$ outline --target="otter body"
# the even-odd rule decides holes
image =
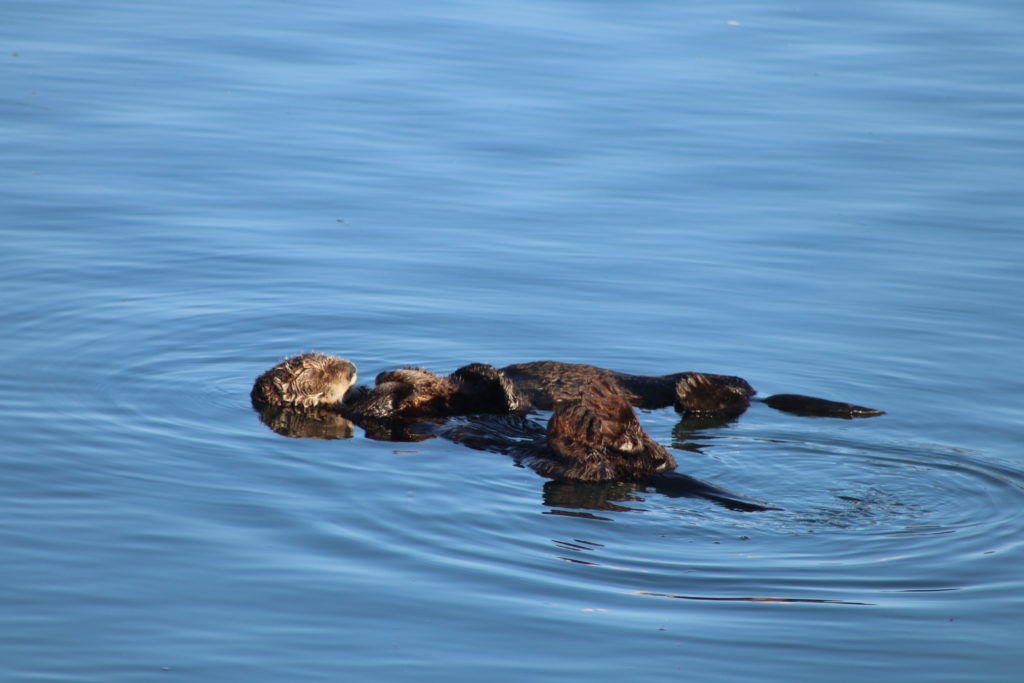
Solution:
[[[738,414],[747,408],[756,390],[740,377],[693,372],[684,372],[659,376],[651,376],[622,373],[590,365],[545,361],[508,365],[500,371],[511,380],[517,389],[535,408],[551,410],[557,402],[577,398],[585,385],[597,380],[609,381],[618,387],[631,405],[646,409],[655,409],[673,406],[681,412]]]
[[[557,402],[576,398],[587,384],[598,379],[610,381],[620,388],[631,405],[645,409],[656,409],[672,406],[679,412],[706,415],[734,416],[744,412],[757,392],[747,381],[740,377],[700,372],[685,372],[656,376],[628,374],[589,365],[547,361],[509,365],[500,371],[511,380],[519,393],[536,408],[550,410]],[[775,409],[800,415],[847,418],[881,416],[883,411],[852,404],[793,394],[780,394],[768,397],[762,401]]]

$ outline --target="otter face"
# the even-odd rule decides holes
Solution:
[[[351,387],[355,385],[358,377],[355,365],[347,360],[339,358],[332,359],[341,362],[332,364],[329,368],[324,368],[325,380],[324,401],[331,403],[340,403]]]
[[[258,377],[251,393],[252,402],[258,407],[269,406],[286,406],[306,408],[338,404],[357,380],[356,366],[346,359],[319,353],[308,353],[286,359]]]

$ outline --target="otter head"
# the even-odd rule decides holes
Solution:
[[[606,378],[596,377],[583,387],[579,400],[560,403],[548,423],[547,443],[553,459],[534,468],[543,475],[562,480],[606,481],[642,481],[657,473],[674,469],[677,461],[644,431],[622,390]]]
[[[329,406],[339,403],[357,380],[356,366],[348,360],[334,356],[313,352],[299,355],[286,359],[258,377],[255,382],[251,394],[252,403],[257,407],[278,406],[301,408],[309,408]]]

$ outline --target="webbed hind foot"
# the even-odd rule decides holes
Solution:
[[[885,411],[865,407],[849,403],[832,401],[815,397],[793,394],[778,394],[762,399],[764,403],[778,410],[804,416],[836,417],[845,419],[873,417],[885,414]]]

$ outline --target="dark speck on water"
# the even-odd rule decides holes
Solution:
[[[204,681],[418,681],[709,680],[1014,681],[1024,665],[1020,628],[1024,604],[1024,477],[1021,335],[1024,57],[1019,2],[731,3],[476,2],[278,3],[219,0],[152,3],[8,2],[3,12],[2,177],[0,477],[0,679],[135,682],[161,672]],[[365,385],[379,372],[411,364],[445,374],[470,362],[506,365],[551,358],[647,375],[694,371],[743,376],[763,395],[811,395],[881,409],[887,414],[858,421],[784,414],[756,401],[739,419],[692,420],[668,408],[637,411],[646,432],[672,454],[684,474],[770,503],[776,510],[751,512],[637,486],[549,482],[507,457],[424,435],[412,444],[379,441],[341,421],[287,439],[288,423],[267,428],[248,404],[253,378],[288,355],[314,350],[354,360]]]

